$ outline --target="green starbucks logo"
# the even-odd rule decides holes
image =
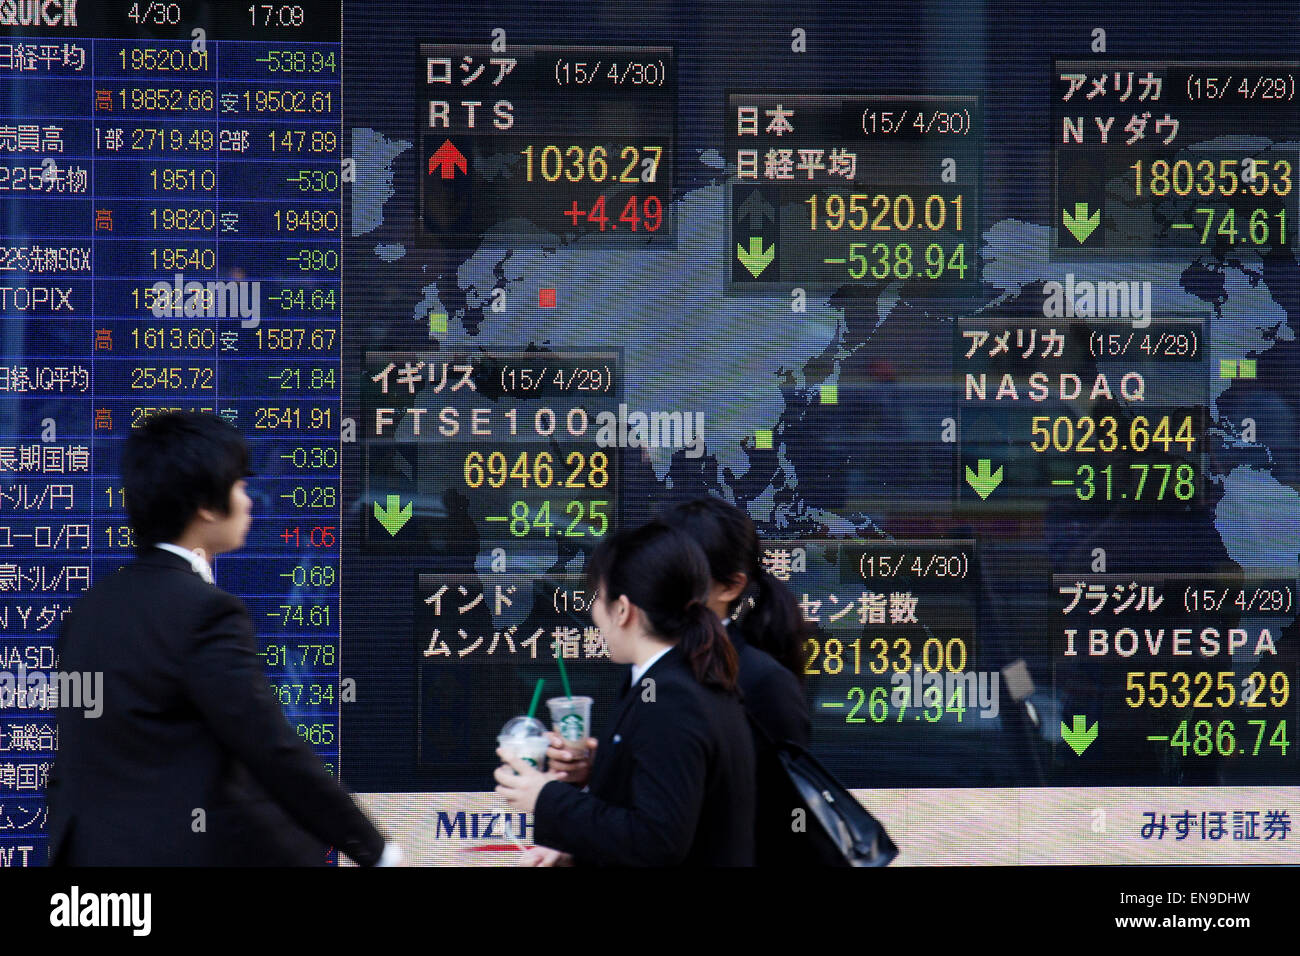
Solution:
[[[584,737],[584,732],[583,721],[580,715],[576,714],[568,714],[559,720],[561,736],[568,741],[581,741]]]

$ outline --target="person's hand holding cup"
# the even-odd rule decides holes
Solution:
[[[545,753],[550,771],[557,772],[560,780],[582,787],[588,783],[594,752],[598,744],[595,738],[586,738],[583,749],[576,749],[557,732],[552,731],[548,735],[549,746]]]

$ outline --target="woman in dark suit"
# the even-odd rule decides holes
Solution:
[[[786,586],[763,569],[761,548],[754,524],[746,513],[716,497],[703,497],[676,507],[663,520],[691,536],[703,549],[710,565],[711,587],[707,604],[724,622],[738,654],[738,681],[744,705],[759,729],[754,734],[757,770],[756,863],[760,866],[791,866],[812,862],[800,833],[792,827],[792,811],[799,806],[773,746],[787,740],[806,749],[810,746],[811,715],[802,684],[807,626],[796,598]]]
[[[632,665],[628,683],[606,724],[605,736],[592,765],[589,788],[581,790],[552,773],[541,773],[498,751],[507,764],[496,771],[497,791],[516,809],[534,812],[536,848],[522,862],[538,866],[572,863],[614,866],[745,866],[753,863],[755,765],[751,739],[736,691],[737,653],[708,605],[710,578],[706,556],[690,537],[657,520],[604,541],[588,562],[588,580],[596,592],[591,609],[614,661]]]

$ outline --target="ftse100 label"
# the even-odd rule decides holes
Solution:
[[[533,352],[455,357],[442,353],[367,353],[363,395],[366,411],[366,492],[362,501],[366,546],[380,551],[446,549],[470,539],[524,545],[552,541],[578,548],[609,535],[617,510],[619,459],[607,422],[617,420],[621,387],[617,353],[539,353]]]

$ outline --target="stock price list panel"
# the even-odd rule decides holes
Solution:
[[[774,539],[762,542],[763,568],[790,586],[812,631],[804,647],[804,675],[813,721],[813,749],[848,787],[995,785],[1000,744],[997,698],[992,684],[1001,675],[984,671],[976,642],[978,555],[973,539],[874,540]],[[878,755],[876,760],[862,762],[864,751]]]
[[[417,764],[432,786],[448,791],[480,791],[499,762],[494,755],[496,734],[508,718],[524,712],[539,677],[546,679],[546,697],[563,695],[556,659],[562,657],[575,694],[593,697],[593,735],[605,734],[600,722],[610,714],[627,671],[611,663],[608,647],[591,618],[590,605],[594,595],[581,573],[510,573],[487,571],[475,574],[418,572],[413,603],[413,654],[417,676]],[[545,702],[539,708],[538,718],[549,724]]]
[[[1086,260],[1111,253],[1185,256],[1188,252],[1223,255],[1264,254],[1297,250],[1297,134],[1300,130],[1296,93],[1300,61],[1217,61],[1059,60],[1054,63],[1051,132],[1056,196],[1054,257]]]
[[[1205,359],[1207,318],[1188,316],[1152,318],[1148,324],[1062,317],[990,314],[958,318],[953,363],[958,390],[961,440],[954,483],[959,499],[978,512],[997,512],[1005,501],[1040,504],[1055,501],[1095,513],[1185,512],[1205,506],[1208,374]]]
[[[501,51],[487,45],[420,45],[419,202],[426,243],[477,242],[484,232],[516,242],[555,241],[556,236],[607,240],[617,244],[641,242],[670,243],[673,235],[671,200],[674,168],[677,90],[675,57],[671,47],[511,45]]]
[[[444,352],[366,352],[361,384],[364,430],[363,550],[377,554],[450,555],[464,548],[485,551],[498,546],[511,556],[539,551],[572,556],[588,549],[611,532],[618,507],[619,469],[615,428],[622,387],[618,352],[592,351],[576,352],[529,352],[457,355]]]
[[[1065,783],[1143,785],[1155,779],[1186,785],[1296,783],[1297,709],[1295,696],[1296,662],[1284,631],[1293,618],[1298,584],[1294,577],[1260,573],[1157,573],[1052,575],[1052,597],[1056,622],[1052,639],[1053,685],[1062,708],[1060,740],[1053,744],[1052,777]]]
[[[132,429],[162,409],[210,410],[235,424],[251,442],[255,520],[246,548],[214,562],[219,584],[246,597],[260,635],[267,673],[291,723],[331,768],[337,769],[339,482],[340,4],[82,3],[39,4],[36,24],[0,28],[0,184],[6,215],[0,234],[0,306],[6,327],[0,384],[5,395],[0,454],[0,660],[5,668],[56,669],[58,624],[81,592],[131,558],[135,546],[118,480],[122,443]],[[0,865],[40,864],[45,858],[43,789],[58,748],[51,701],[20,694],[0,707]]]
[[[934,294],[970,294],[978,289],[977,262],[983,129],[978,96],[839,96],[760,93],[729,93],[726,117],[729,217],[729,292],[783,292],[795,287],[836,287],[855,282],[905,282]]]

